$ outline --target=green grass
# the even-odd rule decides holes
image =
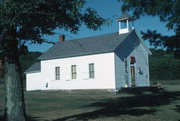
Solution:
[[[34,121],[72,121],[77,120],[84,121],[88,120],[89,121],[176,121],[180,120],[180,85],[164,85],[165,92],[155,93],[147,93],[134,95],[132,94],[124,94],[120,93],[118,94],[110,92],[86,91],[67,92],[63,91],[39,91],[25,92],[25,98],[27,115]],[[0,115],[2,116],[4,112],[4,88],[2,84],[0,84]]]

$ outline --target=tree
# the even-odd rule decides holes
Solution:
[[[162,49],[156,49],[158,50],[152,49],[150,49],[152,53],[152,57],[151,55],[149,59],[150,71],[150,77],[152,81],[154,80],[158,81],[156,80],[180,80],[180,59],[176,59],[173,57],[173,53],[171,52],[167,52]]]
[[[26,42],[41,44],[45,42],[51,43],[41,37],[44,35],[53,35],[55,29],[64,29],[65,31],[69,31],[76,34],[83,23],[90,29],[96,30],[100,29],[101,25],[106,24],[107,21],[98,15],[96,11],[90,8],[84,8],[85,0],[1,0],[0,3],[0,55],[2,56],[5,67],[5,72],[4,79],[5,77],[6,96],[6,100],[5,115],[7,121],[26,121],[25,110],[24,97],[23,92],[21,71],[19,59],[20,55],[27,51]]]
[[[39,52],[27,52],[29,53],[20,56],[20,61],[22,68],[21,69],[23,73],[26,69],[27,69],[33,64],[38,61],[37,58],[43,53]],[[22,75],[25,76],[25,75],[26,74]],[[22,79],[25,80],[25,79],[26,78]]]
[[[180,4],[180,0],[118,0],[123,2],[123,4],[121,8],[123,12],[132,11],[135,18],[137,19],[141,16],[147,15],[154,16],[158,16],[160,19],[160,21],[165,22],[168,30],[172,30],[174,31],[174,35],[170,36],[166,36],[162,35],[161,34],[156,32],[156,30],[152,31],[148,30],[147,32],[140,32],[143,34],[143,38],[147,40],[149,40],[150,44],[154,46],[155,47],[161,47],[166,48],[166,49],[171,51],[180,52],[180,10],[179,6]]]

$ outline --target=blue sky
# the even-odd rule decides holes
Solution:
[[[74,39],[81,38],[98,35],[106,34],[116,32],[118,32],[118,22],[115,20],[118,18],[122,15],[121,10],[121,3],[116,0],[87,0],[87,2],[86,6],[89,7],[93,8],[97,11],[99,15],[105,18],[109,18],[113,19],[112,24],[111,26],[104,26],[100,29],[102,30],[95,31],[87,29],[86,26],[83,25],[80,29],[80,31],[75,35],[68,32],[66,32],[62,30],[57,30],[55,35],[51,36],[45,36],[45,38],[51,41],[57,42],[59,40],[59,36],[60,34],[64,34],[66,36],[66,40],[70,40]],[[140,19],[135,21],[134,24],[136,31],[140,33],[140,31],[145,31],[149,29],[152,30],[156,30],[164,35],[172,35],[173,33],[172,31],[168,31],[166,27],[165,28],[165,23],[160,22],[158,17],[154,17],[146,16],[145,17],[141,17]],[[40,45],[33,44],[28,46],[29,51],[38,51],[43,52],[49,49],[49,48],[53,45],[44,43]],[[146,42],[147,46],[149,46],[148,43],[149,42]]]

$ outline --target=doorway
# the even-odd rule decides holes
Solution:
[[[135,64],[136,60],[134,56],[131,56],[130,59],[130,65],[131,79],[131,86],[134,87],[136,86],[136,82],[135,71]]]
[[[135,81],[135,66],[133,65],[131,65],[131,86],[134,87],[136,86]]]

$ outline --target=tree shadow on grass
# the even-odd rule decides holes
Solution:
[[[5,121],[5,120],[4,116],[0,116],[0,121]]]
[[[26,121],[39,121],[41,118],[40,117],[32,117],[32,116],[28,116],[26,117]],[[43,121],[47,121],[47,120],[43,120]],[[41,120],[42,121],[42,120]]]
[[[26,121],[39,121],[40,117],[36,117],[28,116],[26,117]],[[5,121],[5,117],[4,116],[0,116],[0,121]],[[44,119],[44,121],[45,121],[45,120]]]
[[[180,105],[176,105],[176,107],[175,111],[179,112],[180,114]]]
[[[155,112],[156,110],[139,109],[108,109],[104,108],[102,109],[90,112],[79,114],[66,117],[60,119],[52,120],[55,121],[59,121],[74,120],[81,120],[85,121],[89,119],[93,119],[105,117],[114,117],[122,115],[133,115],[138,116],[151,113]]]
[[[163,105],[167,105],[171,103],[171,101],[176,100],[180,100],[180,91],[176,91],[178,92],[166,92],[151,94],[147,94],[137,95],[130,97],[123,97],[110,99],[91,104],[90,107],[100,107],[101,109],[90,112],[69,116],[62,118],[54,120],[52,121],[57,121],[76,120],[84,120],[100,118],[107,117],[114,117],[122,115],[131,115],[140,116],[146,114],[151,114],[156,112],[158,108],[154,108]]]

